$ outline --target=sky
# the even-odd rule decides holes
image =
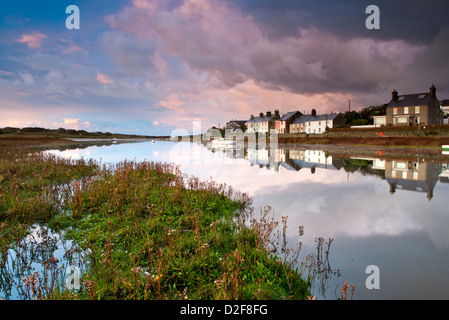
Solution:
[[[449,3],[445,0],[420,1],[416,0],[379,1],[285,0],[56,0],[26,1],[0,2],[0,126],[62,128],[150,135],[167,135],[177,128],[193,132],[193,122],[200,123],[202,132],[212,126],[222,126],[230,120],[247,120],[253,114],[279,109],[281,113],[298,110],[309,114],[312,107],[320,114],[346,111],[351,100],[351,111],[389,102],[393,88],[401,94],[427,92],[432,83],[436,86],[439,100],[449,99],[449,20],[446,16],[449,11]],[[80,29],[66,29],[66,7],[76,5],[80,12]],[[371,14],[365,12],[369,4],[379,7],[379,29],[368,29],[364,23]]]

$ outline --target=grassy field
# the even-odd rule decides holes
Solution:
[[[106,132],[88,132],[84,130],[65,129],[63,128],[55,129],[51,129],[36,127],[29,127],[21,128],[8,127],[4,128],[0,128],[0,137],[23,138],[55,138],[59,139],[80,138],[113,139],[111,138],[124,139],[138,139],[147,138],[145,139],[155,138],[155,136],[140,135],[126,134],[122,134]]]
[[[386,137],[372,138],[352,137],[348,138],[342,137],[312,137],[279,137],[279,143],[292,144],[320,144],[335,145],[352,146],[350,145],[359,146],[388,146],[392,147],[411,146],[426,148],[432,147],[441,148],[441,145],[449,144],[449,138],[445,137]]]
[[[145,162],[123,162],[111,167],[101,166],[95,162],[83,160],[69,160],[45,154],[31,147],[23,148],[0,146],[0,258],[1,290],[11,290],[12,283],[19,283],[29,299],[234,299],[306,299],[310,293],[311,268],[297,264],[297,255],[281,261],[278,256],[270,252],[278,230],[278,224],[268,219],[266,213],[256,220],[252,215],[251,199],[248,195],[235,192],[230,187],[185,176],[172,164]],[[49,254],[41,261],[45,271],[43,276],[33,273],[14,282],[7,263],[10,250],[18,251],[22,238],[30,232],[30,226],[35,223],[43,224],[74,242],[79,250],[87,254],[88,267],[81,280],[82,285],[80,291],[69,291],[64,286],[50,285],[47,278],[47,272],[55,269],[56,258]]]

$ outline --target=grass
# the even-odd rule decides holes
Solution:
[[[113,137],[123,139],[131,139],[154,138],[158,138],[154,136],[147,136],[127,134],[121,134],[106,132],[88,132],[84,130],[79,130],[59,128],[60,129],[50,129],[38,127],[29,127],[21,128],[7,127],[5,128],[0,128],[0,137],[9,138],[7,137],[20,138],[36,137],[47,138],[57,138],[61,139],[68,138],[87,138],[108,139],[112,139]]]
[[[366,138],[348,137],[350,138],[338,137],[285,137],[279,136],[279,143],[294,144],[317,144],[330,145],[353,146],[378,146],[401,147],[441,148],[441,145],[449,144],[449,138],[435,137],[386,137]]]
[[[310,293],[310,276],[303,279],[303,269],[296,267],[295,260],[283,259],[270,251],[270,245],[276,232],[277,223],[255,219],[251,214],[251,199],[248,195],[236,193],[228,186],[183,175],[178,168],[170,164],[149,162],[123,162],[110,167],[83,160],[69,160],[22,148],[0,147],[2,158],[0,162],[0,250],[3,272],[8,250],[16,245],[28,233],[30,224],[41,222],[72,240],[78,248],[87,254],[88,268],[83,275],[81,290],[74,292],[53,284],[50,288],[34,274],[24,279],[30,298],[71,299],[196,299],[306,299]],[[46,264],[53,265],[55,261],[47,257]],[[43,283],[42,290],[35,287],[37,283]]]

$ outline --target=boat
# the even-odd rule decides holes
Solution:
[[[442,145],[442,154],[449,155],[449,145]]]
[[[214,146],[227,146],[231,147],[231,146],[235,145],[235,141],[233,140],[228,140],[220,138],[218,139],[213,139],[209,142]]]

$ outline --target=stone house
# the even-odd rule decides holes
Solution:
[[[344,117],[341,113],[337,114],[331,114],[317,115],[315,108],[310,115],[302,115],[291,122],[290,127],[290,133],[295,133],[318,134],[322,134],[326,132],[326,128],[333,128],[337,125],[344,125],[345,121]]]
[[[386,109],[387,113],[386,118],[386,125],[390,126],[391,125],[395,126],[404,125],[408,126],[417,125],[437,125],[442,124],[443,114],[440,108],[440,103],[436,96],[436,88],[433,84],[430,88],[429,92],[403,95],[398,95],[397,91],[393,89],[391,101],[388,104]]]
[[[279,119],[275,121],[275,133],[280,134],[290,133],[289,132],[290,124],[297,118],[302,115],[302,113],[298,111],[290,111],[292,112],[288,112],[280,117]]]
[[[279,110],[275,110],[275,112],[273,115],[269,110],[266,114],[260,113],[258,118],[253,115],[251,115],[250,119],[246,121],[245,126],[246,124],[247,130],[247,131],[251,132],[264,133],[270,133],[270,130],[274,130],[275,128],[275,121],[279,119],[280,117]]]

